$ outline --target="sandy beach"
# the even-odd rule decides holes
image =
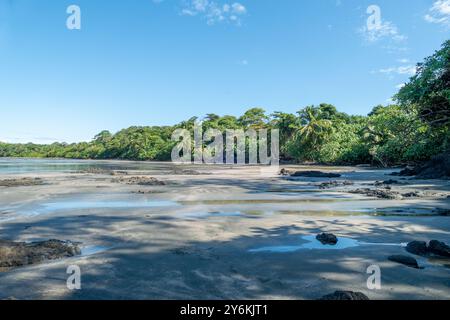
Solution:
[[[359,167],[315,167],[287,166],[288,171],[317,170],[342,174],[339,178],[312,178],[262,174],[260,167],[204,166],[177,166],[167,163],[141,163],[117,161],[50,161],[26,160],[0,171],[0,181],[29,178],[35,181],[29,185],[0,185],[0,240],[31,242],[53,239],[66,240],[79,244],[82,253],[78,256],[14,268],[0,272],[0,299],[317,299],[338,290],[349,290],[363,293],[371,299],[450,299],[450,260],[414,256],[404,251],[407,242],[437,240],[450,244],[450,218],[443,213],[450,208],[450,182],[442,180],[419,180],[388,176],[394,171]],[[82,290],[69,290],[66,285],[68,265],[79,265],[82,277]],[[381,271],[381,290],[370,290],[367,286],[367,267],[378,265]],[[420,270],[387,260],[388,255],[411,255],[419,262]],[[323,246],[313,237],[322,232],[334,233],[340,241],[337,246]],[[396,195],[394,200],[354,192],[362,189],[385,190]],[[390,179],[395,179],[396,183],[385,185],[378,183]],[[338,181],[327,186],[322,183]]]

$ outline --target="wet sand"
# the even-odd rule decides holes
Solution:
[[[41,178],[43,184],[28,186],[0,186],[0,239],[21,242],[43,241],[51,239],[66,240],[80,244],[83,255],[75,257],[22,267],[0,273],[0,299],[12,297],[19,299],[317,299],[336,290],[360,291],[372,299],[450,299],[450,262],[446,259],[430,259],[414,256],[423,269],[415,269],[387,260],[390,255],[408,255],[403,244],[414,240],[429,241],[435,239],[450,244],[450,216],[440,216],[438,210],[450,209],[450,182],[437,180],[413,180],[387,176],[392,170],[343,167],[305,167],[287,166],[291,170],[319,170],[342,173],[342,178],[293,178],[264,173],[257,167],[202,166],[174,167],[170,164],[147,164],[115,161],[95,162],[103,170],[83,170],[83,162],[76,162],[76,170],[57,170],[58,161],[46,170],[0,171],[0,180],[28,178]],[[375,188],[375,182],[393,178],[402,184],[390,185],[392,191],[402,194],[418,192],[420,197],[403,197],[393,200],[377,198],[351,192],[359,188]],[[66,287],[68,265],[80,265],[83,289],[72,291]],[[366,285],[369,265],[379,265],[382,275],[381,290],[369,290]],[[340,245],[332,248],[314,242],[314,236],[322,232],[332,232],[341,239]],[[129,177],[155,177],[165,184],[145,185],[124,183]],[[321,189],[319,185],[332,180],[354,182]]]

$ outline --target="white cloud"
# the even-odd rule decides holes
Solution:
[[[241,25],[241,17],[245,15],[247,11],[246,7],[240,3],[236,2],[232,3],[219,3],[219,1],[211,0],[188,0],[190,1],[185,1],[183,9],[181,11],[181,15],[194,16],[200,16],[204,17],[209,25],[211,25],[222,22],[229,22],[237,25]]]
[[[396,74],[401,75],[407,75],[412,76],[416,74],[416,66],[412,65],[405,65],[407,66],[392,67],[381,69],[371,73],[380,73],[390,75]]]
[[[429,9],[429,13],[424,16],[424,19],[428,22],[432,23],[441,24],[449,28],[450,28],[450,0],[438,0],[433,3],[433,4],[431,8]]]
[[[389,39],[396,42],[402,42],[407,40],[407,36],[401,34],[398,29],[396,25],[389,21],[383,21],[377,25],[375,25],[370,29],[366,26],[359,29],[359,31],[367,42],[372,43],[376,42],[383,39]]]
[[[400,90],[401,89],[405,86],[405,83],[401,83],[403,84],[398,84],[396,87],[396,89]]]

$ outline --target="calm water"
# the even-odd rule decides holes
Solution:
[[[136,170],[140,171],[153,170],[157,171],[173,169],[173,165],[169,163],[159,163],[122,161],[105,161],[83,160],[61,160],[39,159],[12,159],[4,158],[0,160],[0,175],[5,174],[38,173],[48,173],[52,172],[65,173],[72,173],[90,169],[113,170]]]
[[[406,243],[401,243],[397,244],[393,243],[374,243],[362,242],[351,238],[339,237],[337,245],[325,245],[318,241],[314,235],[310,235],[301,237],[301,240],[306,241],[306,243],[300,244],[296,244],[273,246],[262,247],[249,250],[249,252],[254,253],[270,252],[271,253],[288,253],[297,251],[302,250],[340,250],[362,246],[395,246],[406,247]]]

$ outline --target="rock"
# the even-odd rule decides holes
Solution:
[[[366,188],[362,189],[358,189],[350,191],[348,192],[350,193],[357,194],[361,194],[373,197],[384,199],[389,199],[391,200],[396,199],[400,196],[399,195],[398,193],[393,191],[387,190],[373,189]]]
[[[414,241],[407,244],[406,250],[411,253],[421,256],[426,256],[435,255],[443,257],[450,257],[450,247],[443,242],[436,240],[431,240],[428,245],[422,241]]]
[[[413,168],[405,168],[399,172],[395,172],[390,175],[394,176],[414,176],[418,173],[417,169]]]
[[[424,256],[428,254],[428,248],[426,242],[422,241],[413,241],[409,243],[408,242],[406,249],[409,253],[416,254],[414,255]]]
[[[399,184],[399,181],[391,179],[384,181],[380,182],[380,181],[375,182],[375,186],[390,185],[395,184]]]
[[[301,177],[320,178],[337,178],[342,176],[340,174],[323,172],[319,171],[298,171],[291,174],[292,177]]]
[[[393,255],[388,257],[388,260],[402,264],[407,266],[413,268],[419,269],[419,264],[418,266],[417,260],[412,257],[404,255]]]
[[[317,235],[316,238],[319,241],[324,245],[336,245],[338,241],[338,239],[334,234],[328,233],[324,233]]]
[[[123,178],[113,179],[112,182],[119,183],[124,183],[130,185],[153,186],[159,186],[166,185],[166,183],[153,177],[128,177],[130,178],[121,177]]]
[[[110,174],[110,175],[115,176],[122,176],[126,175],[124,176],[128,175],[128,172],[126,171],[112,171]]]
[[[290,175],[291,173],[288,169],[282,168],[280,171],[279,175],[286,176]]]
[[[450,257],[450,247],[443,242],[438,241],[436,240],[432,240],[431,242],[430,240],[428,247],[428,251],[433,254],[445,257]]]
[[[360,292],[344,291],[337,291],[332,294],[327,295],[322,297],[320,300],[370,300],[367,296]]]
[[[436,156],[426,163],[417,169],[416,178],[425,179],[450,179],[450,151]]]
[[[338,181],[334,180],[334,181],[325,182],[320,184],[319,187],[321,189],[325,189],[342,186],[347,186],[355,184],[351,181],[346,181],[348,180],[342,181]]]
[[[5,269],[40,263],[49,260],[53,260],[75,256],[81,254],[81,251],[77,245],[71,242],[56,240],[51,240],[39,242],[29,243],[5,241],[0,241],[0,268],[7,268]]]
[[[0,180],[0,186],[7,187],[12,187],[29,186],[43,185],[43,180],[39,178],[20,178],[16,179],[10,179]]]
[[[420,193],[416,192],[411,192],[403,194],[402,193],[402,197],[409,198],[419,197],[421,196]]]

